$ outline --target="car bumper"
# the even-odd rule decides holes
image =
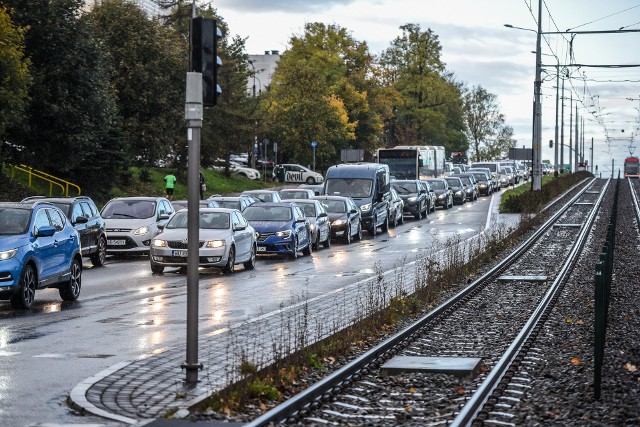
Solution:
[[[418,214],[420,209],[420,204],[417,202],[413,203],[409,203],[405,202],[404,208],[402,212],[407,213],[414,215]]]
[[[19,279],[23,265],[19,260],[15,258],[9,259],[1,262],[0,271],[0,300],[4,300],[11,299],[19,289]]]
[[[262,241],[257,241],[257,255],[266,254],[293,254],[294,250],[294,239],[281,239],[274,236],[271,236],[266,239]]]
[[[152,247],[150,250],[150,256],[154,263],[164,266],[187,266],[188,254],[187,250],[174,249],[170,248],[160,248]],[[228,258],[226,247],[220,248],[200,249],[199,254],[199,266],[204,267],[222,267],[226,265]]]
[[[144,235],[137,236],[132,234],[121,234],[109,233],[107,241],[107,254],[126,253],[148,253],[150,249],[150,244],[153,237],[148,233]]]

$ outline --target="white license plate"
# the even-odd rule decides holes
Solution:
[[[118,239],[120,240],[108,240],[108,245],[112,246],[125,245],[126,245],[126,240],[122,239]]]
[[[258,252],[266,252],[266,249],[268,249],[264,246],[258,246],[257,249]]]
[[[187,250],[176,250],[172,251],[172,256],[177,257],[187,257]]]

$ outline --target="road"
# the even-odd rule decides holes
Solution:
[[[82,291],[78,302],[62,303],[56,289],[37,292],[34,309],[24,312],[14,311],[8,302],[0,301],[0,426],[26,426],[45,423],[118,425],[108,420],[92,416],[79,417],[65,403],[70,390],[81,381],[119,362],[129,362],[184,342],[186,338],[186,275],[176,270],[166,270],[163,275],[152,275],[147,257],[123,258],[109,258],[105,266],[94,269],[88,261],[84,264]],[[239,266],[233,276],[224,276],[216,271],[200,271],[200,334],[206,334],[278,309],[292,301],[294,296],[305,294],[311,298],[373,274],[376,264],[384,270],[390,269],[405,261],[412,261],[419,252],[429,248],[434,237],[442,241],[458,233],[463,240],[476,234],[486,226],[488,215],[497,202],[491,197],[484,197],[475,202],[429,214],[427,219],[418,221],[405,217],[405,224],[372,238],[365,233],[363,241],[347,245],[335,242],[330,249],[319,249],[309,257],[300,257],[297,261],[277,258],[259,258],[255,271],[245,271]]]

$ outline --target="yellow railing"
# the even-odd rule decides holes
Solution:
[[[35,178],[43,181],[49,185],[49,198],[54,196],[54,189],[60,189],[60,193],[55,195],[56,196],[69,197],[69,189],[71,187],[77,191],[76,196],[80,195],[81,191],[80,187],[75,184],[47,173],[25,165],[15,165],[9,164],[11,171],[11,177],[15,178],[17,173],[22,172],[27,175],[27,186],[32,189],[33,179]]]

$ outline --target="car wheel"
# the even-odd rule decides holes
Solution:
[[[291,254],[290,253],[291,258],[295,260],[296,259],[298,258],[298,240],[297,235],[294,239],[293,246],[293,250]]]
[[[317,230],[317,235],[315,236],[314,243],[312,244],[312,248],[315,252],[316,251],[319,249],[320,241],[320,232],[318,228]]]
[[[377,233],[377,218],[378,217],[374,216],[372,222],[372,227],[368,230],[369,234],[373,237],[375,237]]]
[[[32,307],[35,298],[36,278],[35,270],[31,264],[26,264],[20,276],[19,289],[18,293],[13,296],[11,300],[11,305],[17,309],[28,309]]]
[[[243,263],[245,270],[252,270],[255,268],[256,260],[256,256],[257,250],[256,245],[253,245],[252,247],[250,259],[247,261]]]
[[[397,212],[394,212],[392,222],[391,220],[390,226],[395,228],[398,224]]]
[[[402,212],[400,213],[400,217],[398,221],[399,224],[404,224],[404,216]]]
[[[329,248],[331,245],[331,234],[330,230],[327,234],[327,238],[323,243],[324,248]]]
[[[232,245],[230,248],[228,258],[226,265],[222,268],[223,273],[226,274],[232,274],[234,273],[235,261],[235,247]]]
[[[310,185],[314,185],[316,184],[316,180],[312,177],[308,177],[306,180],[306,183]]]
[[[302,254],[305,256],[310,256],[312,253],[313,249],[313,245],[309,239],[307,246],[302,250]]]
[[[450,200],[450,206],[448,207],[453,208],[454,206],[454,200],[452,196]]]
[[[383,232],[387,232],[389,229],[389,214],[387,211],[387,216],[381,227],[381,229]]]
[[[105,236],[101,236],[98,241],[97,246],[97,251],[90,256],[90,259],[93,266],[101,266],[105,265],[107,244]]]
[[[67,301],[75,301],[79,296],[81,288],[81,279],[82,265],[78,259],[74,259],[71,266],[70,273],[70,279],[62,285],[59,289],[59,293],[62,300]]]
[[[152,273],[158,274],[162,274],[164,271],[164,266],[158,264],[152,261],[150,263]]]
[[[357,232],[355,238],[355,240],[360,241],[362,240],[362,227],[360,222],[358,225],[358,227]],[[375,226],[374,229],[375,231]],[[375,234],[374,235],[375,237]]]
[[[352,227],[351,223],[347,223],[345,231],[345,244],[349,245],[350,244],[351,244],[352,237],[351,232],[351,227]]]
[[[427,205],[425,206],[424,207],[424,211],[422,211],[421,216],[422,218],[426,218],[428,214],[429,208],[429,206]]]
[[[422,216],[422,206],[420,206],[417,211],[415,215],[414,213],[414,219],[419,220]]]

